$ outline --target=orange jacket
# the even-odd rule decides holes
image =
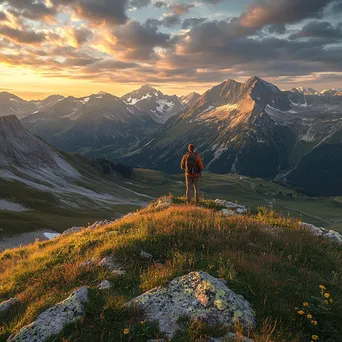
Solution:
[[[189,152],[183,156],[182,159],[180,167],[184,172],[186,168],[186,159],[188,154],[192,153],[196,154],[196,160],[197,166],[201,171],[205,168],[204,167],[201,157],[194,152]],[[187,176],[196,178],[201,176],[201,174],[199,173],[186,173]]]

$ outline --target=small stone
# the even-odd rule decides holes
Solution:
[[[106,290],[111,288],[112,287],[112,283],[111,282],[107,280],[104,280],[96,287],[100,290]]]
[[[151,259],[153,258],[152,254],[146,252],[142,250],[141,249],[140,255],[142,258],[147,259]]]
[[[96,265],[98,266],[107,269],[113,274],[119,276],[126,274],[126,271],[122,269],[122,267],[116,262],[112,256],[108,256],[104,258]]]
[[[228,209],[222,209],[221,212],[223,215],[228,216],[233,216],[237,214],[233,211]]]
[[[206,342],[254,342],[253,340],[247,337],[242,336],[238,336],[237,334],[231,332],[222,337],[216,338],[211,338]]]
[[[20,301],[16,298],[11,298],[11,299],[4,301],[0,303],[0,316],[4,315],[6,313],[14,307]]]
[[[99,260],[95,258],[91,258],[93,259],[90,259],[80,263],[78,266],[78,268],[86,267],[90,267],[95,266],[95,265],[98,261]]]
[[[247,213],[247,209],[245,208],[237,208],[236,210],[236,214],[237,213],[241,215]]]

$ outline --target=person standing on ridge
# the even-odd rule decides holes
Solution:
[[[194,152],[195,148],[193,144],[188,144],[188,152],[182,157],[181,164],[181,169],[185,172],[186,186],[186,200],[188,204],[191,202],[191,189],[193,186],[194,192],[194,196],[196,200],[196,204],[199,204],[199,192],[201,172],[204,168],[204,166],[201,157]]]

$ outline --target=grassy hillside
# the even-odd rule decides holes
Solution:
[[[266,181],[261,179],[245,177],[231,174],[223,175],[208,173],[204,173],[201,179],[201,187],[202,195],[207,199],[214,199],[219,198],[227,200],[235,200],[242,204],[252,208],[259,206],[266,206],[275,210],[285,216],[290,215],[319,226],[323,226],[328,229],[333,229],[342,232],[342,197],[311,197],[297,192],[293,190],[270,181]],[[157,171],[137,169],[135,172],[140,184],[145,186],[147,193],[156,197],[160,196],[166,192],[170,192],[177,195],[183,195],[185,190],[184,176],[182,174],[170,176]]]
[[[124,214],[139,207],[150,200],[169,192],[178,195],[183,195],[185,190],[184,176],[181,174],[170,176],[157,171],[136,169],[131,179],[124,178],[119,175],[105,175],[91,166],[90,160],[77,155],[63,154],[69,163],[82,173],[82,177],[76,185],[100,194],[108,194],[114,197],[114,201],[110,202],[83,196],[76,192],[72,194],[59,194],[30,187],[18,182],[0,180],[1,197],[23,205],[32,210],[24,212],[0,211],[0,224],[1,234],[5,236],[39,230],[50,230],[61,232],[73,226],[85,225],[90,222]],[[208,173],[204,173],[200,183],[203,197],[207,199],[214,199],[219,198],[229,200],[233,199],[251,208],[264,205],[276,210],[284,215],[291,215],[311,223],[331,229],[342,231],[342,201],[341,197],[321,198],[310,197],[279,185],[272,182],[235,175],[220,175]],[[62,201],[67,201],[67,205]]]
[[[228,281],[228,286],[237,293],[242,294],[252,305],[256,313],[257,327],[252,337],[256,342],[275,341],[293,342],[311,341],[311,335],[317,335],[320,341],[341,341],[342,331],[342,275],[342,247],[315,236],[300,227],[298,220],[280,215],[262,208],[250,212],[244,216],[225,217],[219,212],[219,208],[211,201],[202,201],[202,207],[185,206],[182,199],[174,198],[175,205],[164,209],[158,208],[153,204],[133,215],[101,228],[59,237],[51,241],[40,242],[24,247],[6,251],[0,254],[0,301],[16,296],[21,302],[11,315],[4,318],[0,331],[0,340],[5,340],[12,333],[16,332],[24,325],[31,322],[45,309],[64,299],[76,288],[85,285],[91,288],[91,300],[88,306],[87,315],[81,323],[67,327],[61,336],[56,337],[55,341],[144,341],[161,336],[156,325],[144,321],[143,313],[123,306],[128,300],[158,285],[164,285],[174,278],[192,271],[202,270]],[[127,272],[124,276],[118,277],[107,271],[93,266],[79,267],[80,263],[93,258],[102,258],[112,254]],[[204,341],[207,335],[214,335],[219,331],[210,331],[204,326],[199,326],[184,320],[184,329],[172,340],[177,341]],[[104,279],[110,280],[114,285],[112,289],[102,292],[95,288]],[[326,305],[319,285],[324,285],[330,296]],[[152,254],[154,260],[146,260],[140,256],[141,249]],[[307,318],[307,314],[313,314],[312,318]],[[300,315],[302,309],[306,314]]]

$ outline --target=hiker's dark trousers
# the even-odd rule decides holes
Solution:
[[[199,194],[200,182],[200,178],[198,177],[191,177],[187,175],[185,175],[186,181],[186,199],[189,204],[191,201],[191,197],[192,187],[194,191],[194,196],[196,200],[196,203],[199,203]]]

